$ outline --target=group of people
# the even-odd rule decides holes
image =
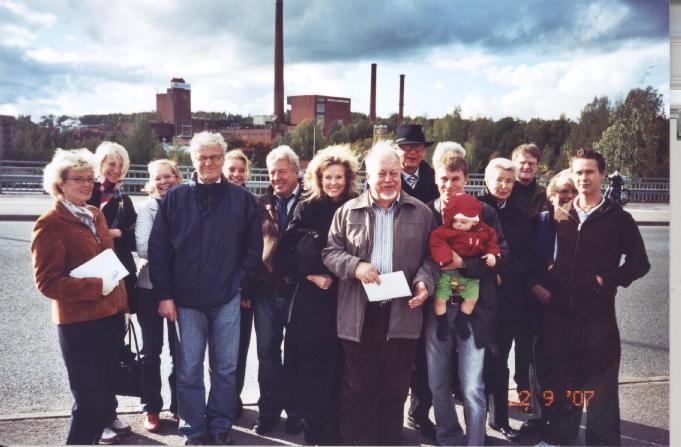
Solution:
[[[53,315],[74,401],[67,444],[113,443],[131,427],[116,417],[115,374],[123,343],[127,313],[136,313],[141,329],[145,387],[140,401],[146,430],[159,430],[162,402],[160,362],[165,321],[172,362],[170,410],[188,444],[232,444],[231,427],[242,411],[241,393],[252,324],[256,334],[259,394],[255,433],[269,434],[286,411],[285,431],[304,434],[306,444],[400,445],[404,405],[411,388],[407,423],[440,445],[458,445],[465,439],[455,411],[455,397],[463,400],[467,445],[484,445],[487,425],[513,442],[537,431],[547,444],[568,444],[577,437],[583,405],[588,405],[587,444],[620,444],[618,381],[620,346],[614,302],[617,286],[625,287],[648,271],[649,265],[641,236],[630,214],[600,194],[606,166],[601,154],[582,148],[570,159],[570,167],[552,178],[546,190],[536,180],[541,153],[533,143],[518,146],[510,159],[492,158],[485,169],[483,194],[478,198],[465,192],[469,171],[463,146],[445,141],[436,146],[431,166],[424,159],[428,145],[420,125],[409,124],[398,127],[395,140],[378,141],[364,158],[367,190],[358,192],[359,162],[346,144],[318,150],[301,179],[298,155],[287,145],[269,151],[266,160],[271,185],[257,198],[246,189],[250,161],[240,150],[227,151],[222,135],[203,131],[191,138],[190,151],[194,171],[187,182],[172,160],[154,160],[149,165],[148,199],[137,210],[120,188],[130,162],[123,146],[106,141],[95,150],[57,150],[44,175],[44,187],[55,199],[54,207],[36,221],[31,246],[37,288],[53,302]],[[69,272],[111,247],[130,274],[118,283],[109,271],[99,277],[75,278]],[[532,416],[518,432],[508,425],[509,352],[515,342],[515,383]],[[369,301],[367,289],[380,286],[388,273],[399,273],[410,289],[409,296]],[[208,348],[210,388],[206,399],[203,365]],[[136,251],[141,261],[138,270],[131,253]],[[435,423],[428,417],[432,405]]]

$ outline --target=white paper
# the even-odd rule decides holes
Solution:
[[[107,249],[102,252],[93,258],[71,271],[70,276],[76,278],[86,278],[95,277],[102,278],[115,272],[113,279],[117,282],[130,274],[122,264],[112,249]]]
[[[363,286],[367,294],[369,301],[380,301],[404,297],[411,297],[412,293],[410,289],[403,271],[398,271],[378,276],[381,282],[380,285],[375,283],[368,284],[362,283]]]

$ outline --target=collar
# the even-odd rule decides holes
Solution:
[[[291,200],[291,198],[293,198],[297,196],[300,190],[300,184],[298,183],[295,188],[292,192],[287,198],[287,200]],[[273,195],[275,199],[283,199],[283,197],[281,197],[277,194],[273,192]]]
[[[198,174],[198,171],[196,174],[196,182],[199,184],[205,184],[204,182]],[[222,181],[222,175],[221,175],[216,182],[212,183],[214,184],[221,183]]]
[[[579,196],[575,197],[574,201],[573,202],[573,206],[578,213],[580,212],[585,214],[588,215],[598,209],[603,205],[605,201],[605,197],[601,194],[601,199],[598,204],[594,206],[587,209],[585,209],[581,208],[578,204],[578,200]]]
[[[403,170],[401,172],[404,179],[414,176],[418,179],[417,180],[420,178],[419,171],[420,173],[420,168],[421,164],[419,164],[419,165],[414,173],[415,174],[410,174],[407,172]]]
[[[368,201],[370,207],[372,208],[375,206],[381,209],[385,209],[376,202],[373,198],[370,191],[367,189]],[[392,208],[393,207],[399,206],[401,197],[401,193],[399,190],[398,193],[397,198],[393,201],[388,209]]]

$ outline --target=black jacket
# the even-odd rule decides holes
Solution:
[[[494,208],[482,202],[481,220],[496,230],[497,240],[501,253],[501,259],[494,268],[489,268],[478,256],[464,257],[465,272],[461,269],[465,276],[480,279],[479,297],[472,315],[472,325],[477,348],[482,348],[494,344],[494,327],[498,305],[498,292],[496,282],[496,271],[508,256],[508,246],[496,212]],[[442,225],[443,221],[441,211],[441,200],[439,198],[427,204],[434,214],[437,225]]]
[[[519,181],[515,181],[511,196],[509,199],[515,206],[526,212],[529,218],[533,218],[541,212],[549,210],[550,206],[546,194],[546,189],[537,183],[536,178],[530,185],[524,186]]]
[[[412,196],[418,199],[422,202],[426,204],[438,198],[439,194],[435,181],[435,176],[434,171],[426,161],[422,160],[418,167],[419,175],[419,179],[414,189],[402,178],[402,190]]]

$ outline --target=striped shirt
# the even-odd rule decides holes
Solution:
[[[373,243],[370,262],[377,268],[380,274],[391,273],[393,268],[393,225],[399,199],[399,196],[387,210],[378,205],[371,199],[372,209],[374,218]]]

